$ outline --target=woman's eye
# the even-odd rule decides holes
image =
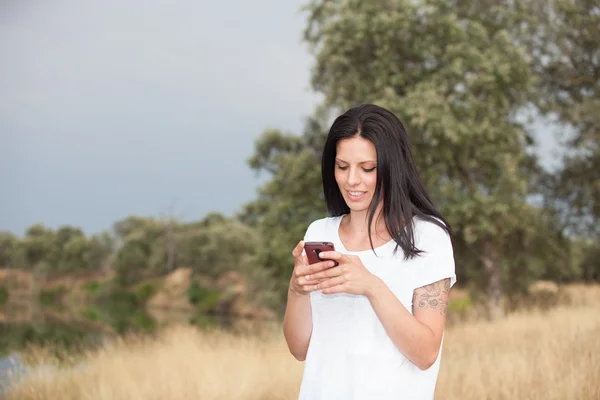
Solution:
[[[342,166],[338,165],[338,167],[337,165],[338,169],[342,170],[342,171],[347,169],[349,167],[345,166]]]
[[[375,169],[375,167],[368,169],[363,168],[364,171],[368,173],[371,172],[373,172]]]

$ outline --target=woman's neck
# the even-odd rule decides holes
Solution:
[[[373,223],[369,228],[368,210],[360,211],[350,211],[349,215],[345,217],[346,221],[345,222],[347,232],[351,233],[359,237],[368,237],[370,227],[371,237],[379,237],[383,239],[389,239],[390,235],[385,224],[381,208],[378,208],[373,219]]]

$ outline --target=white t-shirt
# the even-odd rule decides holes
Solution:
[[[441,359],[441,347],[436,361],[429,369],[422,371],[405,357],[395,346],[385,331],[366,296],[341,293],[327,295],[315,290],[310,294],[313,328],[305,363],[299,399],[304,400],[369,400],[408,399],[412,400],[433,399]],[[452,286],[456,281],[452,244],[446,232],[438,226],[418,218],[413,218],[416,247],[424,251],[421,256],[404,261],[402,247],[393,255],[396,244],[393,240],[375,249],[377,256],[371,250],[356,252],[347,251],[338,237],[342,216],[317,220],[310,225],[305,236],[305,241],[331,241],[339,253],[357,255],[368,270],[383,280],[408,311],[412,313],[413,289],[450,277]]]

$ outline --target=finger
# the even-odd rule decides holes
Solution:
[[[318,263],[301,265],[295,268],[294,272],[296,276],[304,276],[313,274],[324,270],[333,267],[336,263],[332,261],[323,261]]]
[[[301,286],[303,291],[306,293],[314,292],[315,291],[319,290],[317,287],[317,285],[311,284],[307,285],[305,285]]]
[[[304,277],[300,277],[296,278],[295,283],[298,286],[302,286],[311,285],[313,286],[318,284],[327,280],[329,278],[317,279],[313,279],[309,280]]]
[[[341,268],[342,267],[334,267],[332,268],[328,268],[325,270],[308,275],[306,275],[306,279],[309,280],[314,280],[326,278],[329,278],[341,275],[343,272]]]
[[[321,290],[329,288],[340,285],[346,282],[345,278],[342,274],[341,276],[337,276],[329,279],[323,282],[318,284],[317,287]]]
[[[311,284],[306,284],[302,285],[294,285],[294,289],[293,290],[297,293],[303,293],[305,294],[319,290],[318,288],[317,290],[317,285]]]
[[[297,260],[295,261],[302,261],[301,255],[304,248],[304,241],[300,241],[295,248],[294,248],[292,252],[292,256]]]
[[[322,259],[336,260],[337,261],[341,260],[344,256],[343,254],[336,251],[326,251],[319,253],[319,257]]]
[[[340,293],[344,292],[348,293],[349,291],[348,283],[344,283],[322,289],[322,293],[325,294],[329,294]]]

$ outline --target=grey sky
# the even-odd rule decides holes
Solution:
[[[310,56],[300,38],[306,17],[297,10],[305,1],[293,0],[231,1],[150,1],[10,0],[0,5],[0,227],[21,235],[32,223],[41,222],[53,228],[66,223],[81,227],[89,233],[102,231],[129,214],[157,216],[176,201],[176,212],[186,220],[198,219],[212,210],[230,215],[256,196],[258,180],[245,162],[252,153],[254,140],[269,126],[300,133],[304,118],[310,114],[319,97],[309,90]],[[544,131],[541,152],[545,165],[552,165],[554,140]]]

